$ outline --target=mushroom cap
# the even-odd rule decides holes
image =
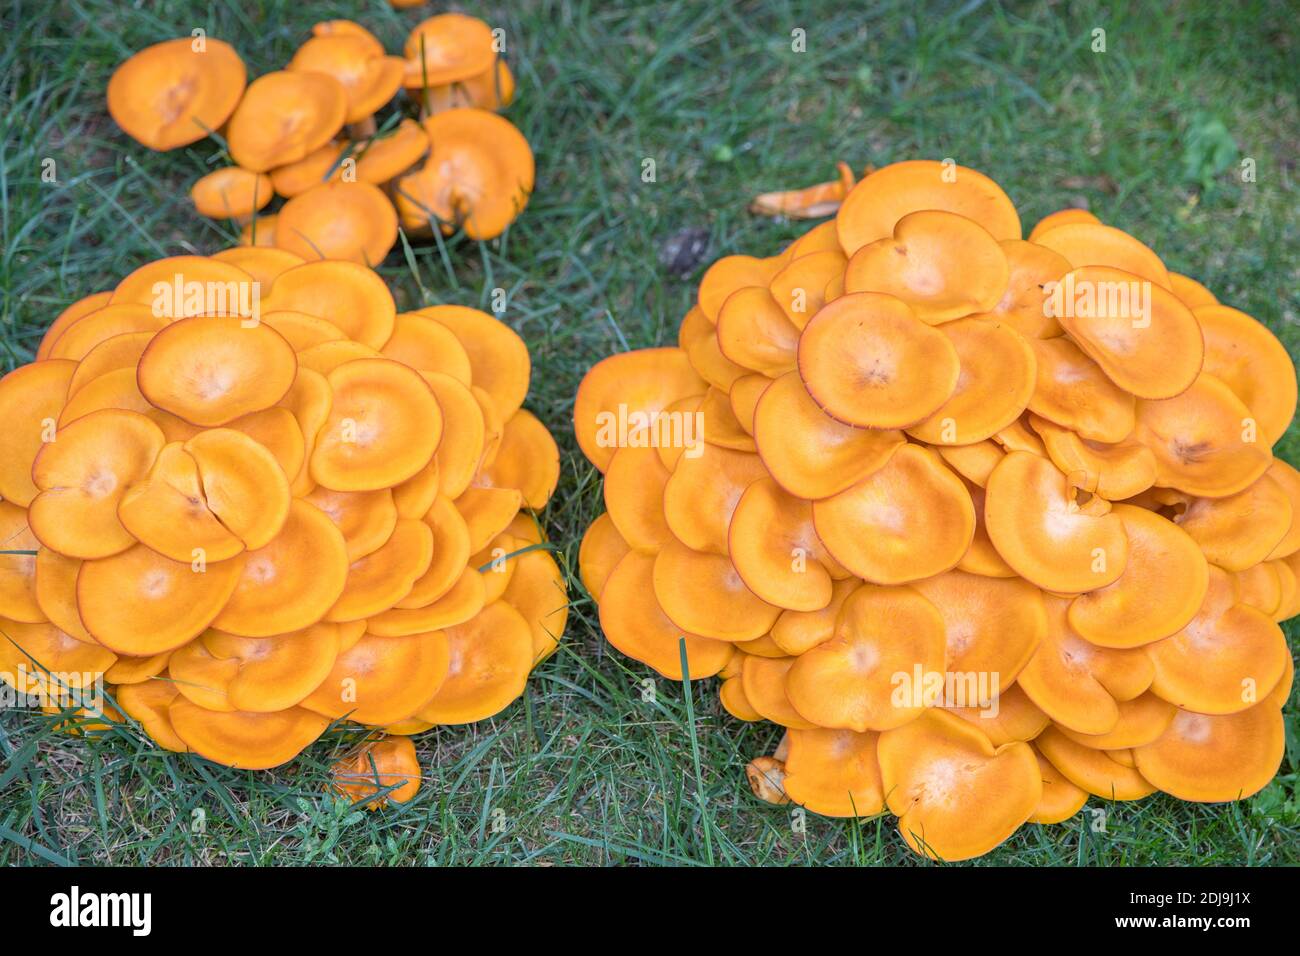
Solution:
[[[465,568],[451,588],[443,595],[430,603],[410,608],[396,607],[368,619],[366,625],[369,632],[381,636],[404,636],[447,628],[471,619],[482,610],[486,602],[486,588],[484,575],[475,568]]]
[[[271,407],[283,398],[294,381],[298,362],[290,344],[278,333],[264,323],[248,324],[238,316],[181,318],[156,334],[142,354],[136,375],[139,389],[151,404],[196,426],[211,427],[224,425],[243,415]]]
[[[813,611],[800,611],[784,610],[773,625],[769,637],[783,655],[797,656],[831,638],[841,609],[848,596],[864,583],[857,578],[847,577],[833,582],[830,602],[823,608]]]
[[[1264,561],[1280,546],[1295,520],[1291,499],[1280,483],[1273,479],[1272,474],[1279,472],[1276,458],[1266,473],[1242,491],[1222,498],[1193,498],[1176,520],[1179,527],[1190,536],[1209,561],[1228,571],[1240,571]]]
[[[876,745],[882,783],[889,809],[899,817],[899,831],[913,851],[932,858],[954,861],[983,855],[1012,835],[1034,812],[1042,797],[1041,773],[1031,746],[1019,741],[995,748],[980,730],[946,711],[930,710],[910,723],[882,733]]]
[[[268,292],[281,273],[303,263],[302,256],[297,256],[286,250],[263,246],[232,246],[208,256],[219,263],[228,263],[248,273]]]
[[[1112,583],[1074,598],[1069,609],[1069,624],[1081,637],[1100,646],[1127,648],[1151,644],[1180,630],[1190,622],[1202,604],[1208,585],[1209,565],[1195,541],[1179,526],[1157,513],[1130,505],[1116,504],[1111,513],[1121,520],[1128,543],[1128,558],[1123,573]]]
[[[241,228],[239,243],[241,247],[264,249],[265,248],[274,248],[275,227],[278,220],[278,214],[260,215],[254,215],[250,221]]]
[[[57,693],[62,690],[89,688],[97,675],[101,675],[115,663],[117,656],[111,650],[94,643],[86,643],[64,632],[51,623],[26,623],[4,619],[0,637],[0,679],[24,694]]]
[[[67,394],[70,398],[85,385],[102,375],[123,368],[134,368],[148,343],[153,337],[152,331],[128,332],[105,339],[89,351],[77,365],[74,373],[66,386]]]
[[[393,486],[416,474],[430,462],[441,438],[442,416],[433,392],[419,374],[395,361],[379,358],[363,358],[341,364],[326,376],[334,397],[329,416],[317,436],[310,460],[312,477],[324,487],[342,491],[363,491]]]
[[[34,561],[34,572],[33,593],[38,610],[57,628],[70,636],[87,643],[97,643],[94,638],[85,628],[76,605],[76,580],[82,560],[64,556],[48,548],[40,547]]]
[[[1022,450],[1008,453],[990,474],[985,491],[984,517],[989,536],[998,553],[1018,574],[1045,590],[1067,593],[1081,593],[1110,585],[1124,572],[1128,558],[1128,546],[1121,517],[1113,514],[1092,514],[1079,508],[1065,476],[1047,459]]]
[[[193,37],[183,37],[151,45],[131,56],[115,70],[107,85],[107,106],[116,123],[137,141],[150,148],[163,152],[199,141],[225,125],[245,92],[246,68],[232,46],[216,38],[205,38],[203,51],[195,51]]]
[[[109,305],[86,315],[68,327],[51,346],[49,352],[50,360],[74,360],[79,361],[105,341],[123,334],[143,332],[154,333],[167,325],[167,319],[154,314],[153,309],[139,304],[122,302]]]
[[[732,644],[682,632],[666,615],[656,599],[653,584],[654,557],[630,551],[613,568],[605,582],[599,607],[600,625],[610,643],[623,653],[646,664],[667,678],[674,680],[683,680],[682,657],[685,655],[691,680],[716,675],[734,654]]]
[[[832,638],[802,653],[790,668],[784,690],[800,716],[822,727],[859,731],[892,729],[916,719],[933,702],[924,700],[917,686],[915,695],[899,695],[896,675],[942,673],[945,668],[946,644],[943,618],[933,604],[912,588],[865,586],[849,595],[840,611]]]
[[[483,478],[495,486],[519,488],[526,506],[534,510],[541,510],[550,499],[558,483],[560,468],[560,458],[558,448],[545,425],[530,412],[520,408],[506,422],[494,461],[483,472]]]
[[[726,298],[717,316],[716,331],[719,349],[724,357],[739,366],[774,378],[795,368],[800,329],[790,319],[766,287],[746,287],[737,290]]]
[[[1138,769],[1155,787],[1180,799],[1196,802],[1215,802],[1243,799],[1261,790],[1275,775],[1280,767],[1285,745],[1284,723],[1280,709],[1272,702],[1264,702],[1235,714],[1215,716],[1179,711],[1165,733],[1154,742],[1133,750]]]
[[[837,243],[832,247],[797,254],[773,276],[768,284],[770,294],[797,328],[802,329],[826,302],[825,290],[832,281],[843,280],[847,260]]]
[[[0,378],[0,419],[8,423],[0,437],[0,498],[26,508],[39,491],[32,479],[32,464],[46,445],[47,421],[58,421],[64,406],[69,386],[79,366],[76,362],[68,360],[41,360],[19,367]]]
[[[732,255],[720,258],[712,263],[701,278],[697,294],[698,307],[710,324],[716,325],[722,306],[730,295],[743,288],[754,286],[767,286],[782,266],[772,259],[762,259],[744,255]]]
[[[434,535],[429,525],[419,519],[398,519],[389,539],[378,549],[351,562],[343,594],[325,616],[328,621],[351,621],[362,620],[390,609],[410,593],[416,581],[428,571],[434,557]]]
[[[742,658],[741,679],[744,698],[756,713],[775,724],[788,728],[811,729],[817,726],[801,716],[793,706],[785,691],[789,671],[796,659],[783,656],[753,655],[745,653]]]
[[[606,583],[615,566],[630,549],[626,541],[621,536],[607,511],[589,525],[582,538],[579,551],[579,575],[583,585],[591,596],[599,603]]]
[[[742,494],[748,486],[766,475],[762,463],[756,454],[703,444],[700,453],[692,457],[683,453],[664,488],[663,509],[668,526],[677,540],[697,551],[725,554],[729,551],[729,527]]]
[[[997,304],[982,316],[1005,323],[1028,338],[1050,338],[1061,334],[1061,327],[1048,305],[1050,284],[1057,282],[1071,269],[1070,263],[1056,252],[1029,241],[1010,239],[1000,243],[1009,271],[1006,290]]]
[[[1033,655],[1047,631],[1047,617],[1041,592],[1022,578],[985,578],[957,569],[915,582],[911,585],[936,607],[944,621],[947,645],[946,668],[951,673],[996,675],[997,684],[990,691],[999,694],[1014,683],[1017,676]],[[968,706],[980,705],[983,701],[971,701]]]
[[[1271,445],[1277,442],[1285,432],[1295,414],[1297,399],[1296,375],[1287,349],[1267,327],[1243,312],[1216,304],[1193,309],[1205,341],[1205,371],[1219,379],[1246,405],[1257,422],[1262,440]]]
[[[1157,485],[1171,487],[1190,495],[1223,498],[1249,487],[1269,468],[1272,459],[1267,447],[1258,442],[1243,440],[1243,425],[1252,418],[1250,410],[1222,381],[1203,371],[1189,389],[1174,398],[1138,402],[1135,437],[1154,452],[1157,463]]]
[[[45,546],[71,557],[87,559],[104,558],[126,550],[136,542],[117,516],[118,503],[130,485],[146,476],[166,441],[160,428],[138,412],[106,408],[83,417],[60,429],[57,441],[48,441],[36,456],[32,468],[32,478],[40,493],[31,501],[26,518],[34,534]]]
[[[1044,340],[1028,340],[1036,361],[1036,384],[1027,406],[1035,415],[1077,433],[1082,439],[1107,443],[1123,442],[1134,430],[1136,402],[1132,395],[1113,383],[1098,364],[1081,351],[1070,339],[1063,336]]]
[[[783,789],[785,771],[783,762],[769,756],[761,756],[749,762],[745,767],[746,778],[755,797],[764,802],[779,806],[785,805],[790,802]]]
[[[493,539],[507,528],[522,505],[522,496],[517,489],[472,486],[453,502],[465,521],[472,555],[487,547]]]
[[[1190,277],[1170,271],[1169,274],[1171,291],[1189,308],[1194,309],[1204,306],[1218,304],[1218,300],[1208,288],[1198,281]]]
[[[1076,269],[1087,266],[1105,266],[1131,274],[1167,290],[1171,288],[1168,272],[1155,252],[1138,240],[1121,230],[1097,222],[1077,221],[1063,223],[1036,235],[1032,241],[1061,255]]]
[[[769,631],[781,609],[766,602],[748,588],[728,557],[694,550],[675,540],[664,545],[655,558],[652,579],[656,599],[666,616],[680,628],[688,633],[723,641],[747,641],[757,639]]]
[[[563,573],[554,558],[546,550],[535,550],[513,556],[509,561],[515,566],[503,596],[504,601],[516,609],[529,625],[532,634],[534,661],[539,661],[555,651],[567,625],[569,604]]]
[[[376,267],[388,254],[397,240],[397,214],[386,194],[371,182],[323,182],[289,199],[279,212],[275,239],[277,247],[290,251],[306,260],[319,259],[343,260]]]
[[[949,338],[919,320],[907,304],[892,296],[878,293],[846,294],[827,305],[811,320],[798,341],[799,374],[815,402],[833,418],[850,425],[885,429],[910,427],[931,416],[954,394],[960,375],[960,360]]]
[[[664,491],[671,474],[663,465],[655,449],[625,446],[616,449],[607,469],[602,491],[608,518],[627,547],[649,554],[655,554],[674,539],[664,513]]]
[[[1061,310],[1057,320],[1083,352],[1099,364],[1107,376],[1121,388],[1139,398],[1154,399],[1174,397],[1189,388],[1203,365],[1204,349],[1199,322],[1190,309],[1164,287],[1146,282],[1141,277],[1107,266],[1085,266],[1065,275],[1062,288],[1080,288],[1091,292],[1092,302]]]
[[[210,711],[184,699],[178,699],[169,707],[168,716],[176,734],[190,750],[219,764],[248,770],[269,769],[287,763],[318,738],[328,726],[329,720],[300,707],[269,713],[250,713],[235,711],[225,713]]]
[[[285,71],[265,73],[249,85],[232,117],[226,135],[229,151],[237,165],[256,172],[264,172],[274,167],[296,162],[324,145],[337,134],[345,122],[348,103],[345,88],[334,77],[317,73]]]
[[[127,532],[146,546],[175,561],[188,562],[194,560],[196,553],[211,561],[225,561],[244,550],[244,542],[221,522],[206,500],[199,464],[181,442],[171,442],[160,450],[147,476],[127,488],[117,506],[117,517]],[[238,513],[239,504],[218,493],[222,501]],[[286,485],[281,498],[285,510],[288,506]],[[223,476],[223,470],[218,469],[217,476]],[[262,511],[268,520],[271,513]],[[258,503],[248,502],[256,508]]]
[[[270,177],[234,166],[217,169],[201,178],[191,187],[190,195],[198,213],[211,218],[229,218],[242,219],[265,207],[273,199],[274,191]]]
[[[1150,488],[1156,480],[1157,470],[1155,457],[1149,448],[1130,438],[1118,443],[1109,444],[1086,440],[1074,431],[1031,414],[1030,425],[1043,442],[1049,458],[1068,478],[1071,485],[1110,501],[1117,501],[1134,497]]]
[[[878,584],[899,584],[939,574],[956,566],[971,545],[977,521],[970,495],[963,481],[947,468],[933,450],[909,443],[899,448],[885,465],[843,492],[812,503],[812,514],[817,534],[832,557],[856,576]]]
[[[1275,458],[1265,474],[1282,490],[1291,507],[1292,521],[1287,531],[1279,542],[1267,556],[1270,559],[1279,559],[1300,551],[1300,472],[1283,460]]]
[[[458,13],[443,13],[424,20],[413,29],[405,42],[407,85],[416,88],[446,84],[468,79],[490,69],[496,57],[495,42],[491,28],[483,20]]]
[[[1092,213],[1086,209],[1080,208],[1066,208],[1046,215],[1036,224],[1028,237],[1028,241],[1036,243],[1036,238],[1049,229],[1062,225],[1081,222],[1094,223],[1100,223],[1099,219]]]
[[[863,817],[876,815],[884,809],[884,794],[876,754],[878,734],[816,728],[807,730],[791,729],[788,733],[789,753],[785,761],[784,790],[791,800],[818,814],[835,817]]]
[[[344,140],[334,139],[309,152],[301,159],[277,166],[269,171],[270,178],[276,193],[286,198],[295,197],[324,182],[341,180],[343,171],[342,163],[350,152],[351,146]]]
[[[370,801],[382,791],[393,787],[384,794],[385,800],[394,804],[403,804],[414,798],[418,792],[422,778],[420,765],[413,743],[406,736],[386,736],[367,742],[334,764],[331,773],[331,786],[354,803]],[[377,809],[382,803],[370,802],[368,808]]]
[[[1071,818],[1086,804],[1089,793],[1068,780],[1040,754],[1036,755],[1042,779],[1043,793],[1039,803],[1034,812],[1029,818],[1029,822],[1047,825],[1061,823]]]
[[[381,349],[394,331],[396,308],[391,294],[382,278],[365,266],[345,261],[311,261],[287,270],[278,277],[262,304],[263,311],[292,310],[326,319],[341,330],[350,339],[375,349]]]
[[[41,361],[49,358],[49,350],[60,335],[76,321],[108,304],[112,296],[112,290],[92,294],[79,299],[68,306],[58,315],[45,331],[35,354],[35,361]]]
[[[365,40],[374,56],[381,56],[385,54],[385,49],[381,41],[364,26],[354,21],[345,19],[332,19],[314,24],[312,28],[312,36],[336,36],[343,35],[359,37]]]
[[[378,550],[390,539],[399,518],[391,490],[385,488],[362,492],[340,492],[317,486],[304,499],[323,512],[337,526],[344,537],[349,562],[355,561]]]
[[[37,599],[35,575],[38,560],[33,555],[19,553],[15,554],[0,554],[0,617],[27,623],[41,623],[47,619]],[[0,535],[7,545],[7,549],[17,551],[38,550],[40,543],[28,527],[26,514],[22,508],[8,501],[0,501]]]
[[[470,620],[447,628],[446,635],[450,658],[446,677],[441,686],[419,710],[420,719],[436,724],[460,724],[469,723],[497,714],[522,694],[535,657],[531,627],[521,614],[505,601],[499,600],[486,606]]]
[[[534,188],[535,167],[532,150],[522,133],[506,119],[488,111],[468,108],[447,110],[429,117],[423,123],[432,147],[422,169],[399,179],[395,188],[395,202],[404,227],[413,230],[438,226],[448,235],[459,225],[472,240],[496,239],[522,213]]]
[[[1157,790],[1133,765],[1129,751],[1123,750],[1108,751],[1087,747],[1072,740],[1055,727],[1049,727],[1034,740],[1034,747],[1063,776],[1076,786],[1091,794],[1108,800],[1129,801],[1141,799]]]
[[[720,673],[719,700],[725,710],[732,716],[739,720],[747,722],[755,722],[760,721],[764,718],[753,706],[745,695],[743,680],[740,676],[723,677]],[[749,656],[737,654],[733,661],[738,657],[742,658]]]
[[[701,308],[697,305],[691,307],[683,318],[678,331],[678,346],[685,351],[690,364],[701,378],[709,384],[727,391],[734,387],[735,383],[750,373],[746,368],[733,362],[722,354],[714,320],[707,318]]]
[[[597,363],[585,375],[577,391],[574,408],[574,428],[578,443],[585,456],[603,473],[607,468],[618,444],[617,425],[621,405],[630,424],[628,439],[645,430],[646,423],[638,429],[634,416],[649,417],[661,412],[680,399],[705,393],[706,385],[692,367],[685,352],[677,348],[661,348],[634,351],[611,356]]]
[[[199,284],[219,292],[252,283],[253,277],[242,269],[228,262],[196,255],[182,255],[155,260],[139,267],[120,281],[112,293],[109,305],[133,304],[146,306],[155,317],[172,321],[194,315],[207,315],[214,311],[220,314],[241,314],[237,295],[228,303],[209,302],[206,295],[191,301],[187,295],[183,301],[159,302],[158,284],[189,286]],[[142,329],[131,328],[119,331],[138,331]],[[165,305],[171,305],[170,312],[165,309]]]
[[[949,706],[944,709],[968,721],[981,730],[996,748],[1008,742],[1033,740],[1052,723],[1051,718],[1038,708],[1018,684],[1012,684],[1003,689],[994,700],[979,702],[972,706]]]
[[[1195,615],[1182,630],[1148,648],[1155,671],[1151,690],[1159,697],[1185,709],[1207,714],[1235,713],[1250,708],[1276,686],[1285,674],[1289,648],[1281,628],[1268,615],[1240,602],[1232,576],[1211,565],[1206,595]]]
[[[427,607],[451,592],[464,572],[471,557],[469,528],[452,501],[444,496],[438,494],[422,519],[433,534],[434,547],[433,558],[427,570],[414,583],[408,594],[396,602],[396,607],[406,609]]]
[[[238,536],[248,550],[255,550],[267,544],[279,533],[288,517],[290,502],[288,480],[270,451],[251,437],[232,428],[214,428],[203,431],[186,442],[183,448],[197,464],[206,505],[226,529]]]
[[[959,214],[980,224],[998,240],[1022,238],[1020,220],[1013,204],[997,183],[977,171],[949,163],[921,160],[895,163],[877,170],[861,180],[845,198],[836,217],[837,230],[841,246],[849,257],[870,243],[892,235],[895,225],[907,214],[922,210],[938,210]]]
[[[78,611],[85,626],[98,642],[121,654],[146,657],[179,648],[203,632],[224,608],[239,582],[245,560],[243,555],[203,565],[201,570],[191,563],[173,561],[140,544],[107,558],[84,561],[78,573],[76,589]]]
[[[339,651],[338,628],[331,624],[319,623],[300,631],[275,636],[271,639],[242,637],[211,629],[171,655],[168,667],[169,675],[187,698],[210,710],[270,713],[297,706],[329,676]]]
[[[833,579],[849,575],[826,551],[814,528],[812,503],[788,494],[769,477],[754,482],[745,490],[735,508],[729,528],[729,551],[737,572],[749,589],[770,604],[797,611],[815,611],[825,607],[831,600]]]
[[[519,410],[528,391],[531,365],[527,346],[517,332],[498,318],[476,309],[454,305],[439,305],[418,310],[418,314],[432,319],[452,332],[468,356],[473,385],[487,391],[503,419],[508,419]]]
[[[280,533],[263,547],[246,553],[246,561],[229,597],[212,623],[217,629],[244,636],[265,637],[303,629],[320,620],[342,593],[348,572],[346,544],[340,531],[322,511],[301,499],[294,499]]]
[[[285,69],[291,72],[323,74],[332,77],[342,85],[347,99],[346,123],[356,123],[368,118],[392,99],[402,85],[405,63],[402,58],[376,54],[368,38],[355,34],[339,33],[314,36],[299,47]]]
[[[909,213],[896,222],[891,237],[879,239],[855,251],[844,272],[844,291],[848,294],[870,292],[892,295],[907,303],[917,318],[931,325],[991,310],[1003,299],[1009,278],[1009,266],[999,242],[980,224],[959,214],[932,209]]]
[[[908,429],[909,435],[934,445],[971,444],[991,437],[1014,423],[1025,410],[1036,388],[1036,361],[1033,350],[1023,336],[1012,327],[995,321],[968,318],[946,323],[940,329],[956,350],[961,368],[955,390],[945,403],[928,418]]]
[[[1056,730],[1073,741],[1091,749],[1111,751],[1116,750],[1126,750],[1151,743],[1160,737],[1174,719],[1178,709],[1149,691],[1131,700],[1118,702],[1119,718],[1112,730],[1104,734],[1094,735],[1081,734],[1062,725],[1056,725]]]
[[[377,135],[356,146],[356,173],[358,180],[379,185],[385,184],[415,166],[429,151],[430,143],[424,128],[417,122],[408,118],[401,121],[396,128],[389,133]]]
[[[386,725],[415,716],[425,701],[438,692],[449,676],[449,639],[444,632],[435,630],[404,636],[383,636],[367,633],[353,646],[341,652],[328,676],[302,703],[303,707],[333,719],[346,717],[361,724]]]
[[[175,684],[167,680],[146,680],[136,683],[123,684],[115,689],[114,698],[121,711],[141,724],[151,739],[165,750],[184,753],[189,749],[183,740],[175,733],[170,720],[170,706],[177,701],[179,693]]]
[[[1018,685],[1035,705],[1059,724],[1083,734],[1100,735],[1114,731],[1119,719],[1119,702],[1137,697],[1150,686],[1155,671],[1145,648],[1127,649],[1106,648],[1094,645],[1077,635],[1067,622],[1068,601],[1045,594],[1044,604],[1048,617],[1048,628],[1037,649],[1018,676]]]
[[[469,389],[473,379],[469,354],[451,329],[433,318],[419,312],[408,312],[397,315],[391,336],[383,345],[381,353],[418,371],[448,376],[465,389]]]

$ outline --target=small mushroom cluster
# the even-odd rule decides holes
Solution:
[[[246,86],[246,67],[232,46],[215,38],[181,38],[154,44],[131,57],[114,72],[107,89],[108,110],[122,129],[145,146],[162,151],[190,144],[221,130],[232,165],[211,171],[192,186],[191,199],[200,215],[243,223],[242,244],[280,248],[306,259],[340,259],[376,267],[395,246],[400,225],[410,236],[429,235],[436,226],[449,236],[458,227],[474,240],[497,238],[524,209],[534,186],[534,157],[518,128],[494,112],[513,101],[515,81],[487,24],[473,17],[447,12],[420,22],[407,39],[403,57],[387,55],[381,42],[362,25],[345,19],[320,22],[283,70],[267,73]],[[420,121],[396,111],[380,129],[375,116],[404,88],[419,109]],[[278,194],[284,201],[276,212],[263,212]]]
[[[399,314],[385,282],[366,266],[340,261],[305,261],[286,250],[237,246],[209,257],[185,256],[152,261],[105,291],[69,305],[45,334],[34,361],[0,379],[0,520],[7,551],[0,558],[0,673],[102,674],[117,704],[106,719],[134,718],[160,746],[250,770],[283,765],[340,719],[399,736],[489,718],[520,696],[531,669],[554,650],[567,620],[566,584],[531,512],[546,505],[559,476],[559,451],[543,423],[521,407],[530,384],[530,356],[522,339],[499,319],[470,307],[439,305]],[[340,772],[345,792],[365,795],[372,766],[384,777],[415,762],[410,745],[381,739],[367,744]],[[256,283],[266,291],[256,309],[235,292]]]
[[[986,853],[1027,822],[1056,823],[1072,817],[1090,797],[1133,801],[1159,790],[1186,801],[1232,801],[1258,792],[1278,771],[1294,663],[1279,622],[1300,612],[1300,473],[1270,453],[1296,411],[1297,381],[1289,354],[1266,327],[1165,266],[1148,246],[1080,209],[1050,214],[1024,239],[1017,210],[995,181],[949,162],[897,163],[869,175],[848,193],[836,214],[772,257],[726,256],[707,269],[674,347],[627,352],[603,360],[586,375],[575,402],[575,430],[583,452],[603,475],[605,511],[585,532],[579,566],[610,644],[671,679],[721,677],[720,703],[734,717],[788,728],[779,751],[748,768],[757,795],[835,817],[895,813],[904,839],[918,853],[953,861]]]

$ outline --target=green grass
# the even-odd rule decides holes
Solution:
[[[543,521],[573,566],[581,531],[601,509],[598,478],[576,451],[569,424],[573,392],[585,369],[610,352],[672,341],[699,277],[672,278],[657,262],[662,243],[685,227],[708,230],[710,259],[736,250],[771,255],[798,232],[794,225],[755,219],[744,211],[751,194],[830,178],[835,160],[881,165],[900,158],[951,158],[995,176],[1017,203],[1025,222],[1077,201],[1156,248],[1171,268],[1203,279],[1223,300],[1265,320],[1297,355],[1297,37],[1288,3],[1177,2],[1162,16],[1129,11],[1126,4],[951,3],[807,4],[760,2],[699,5],[554,1],[464,5],[505,29],[521,95],[508,114],[531,140],[538,157],[538,191],[503,243],[415,247],[413,269],[396,253],[383,271],[404,309],[438,301],[480,305],[497,285],[510,291],[509,321],[527,339],[535,363],[530,405],[562,444],[564,478]],[[0,714],[0,863],[427,863],[916,864],[888,817],[853,823],[809,817],[805,831],[749,794],[742,767],[778,741],[774,726],[743,726],[720,711],[713,682],[667,683],[604,645],[590,603],[575,584],[570,627],[561,652],[533,675],[525,698],[491,720],[417,738],[429,776],[418,800],[401,810],[362,814],[324,797],[321,779],[341,743],[331,734],[287,770],[255,775],[161,752],[126,729],[85,741],[54,734],[42,716]],[[343,15],[364,21],[393,51],[426,10],[395,12],[382,0],[306,4],[284,0],[178,0],[145,5],[103,0],[0,0],[0,341],[7,366],[27,361],[45,326],[72,299],[109,287],[142,261],[184,251],[211,252],[233,241],[232,231],[191,214],[187,186],[223,158],[209,141],[163,156],[129,141],[106,116],[102,92],[114,65],[143,45],[201,28],[236,45],[255,74],[282,66],[315,20]],[[1289,758],[1280,777],[1260,796],[1238,804],[1196,807],[1164,797],[1108,806],[1105,832],[1093,832],[1088,814],[1057,828],[1027,827],[980,863],[1113,865],[1300,862],[1300,724],[1291,705]],[[1257,182],[1245,186],[1232,176],[1239,153],[1257,161]],[[1277,452],[1295,462],[1300,452],[1293,428]],[[1093,27],[1106,29],[1107,53],[1089,50]],[[807,53],[791,52],[792,29],[807,30]],[[643,159],[656,160],[657,182],[640,181]],[[45,158],[54,159],[58,184],[40,181]]]

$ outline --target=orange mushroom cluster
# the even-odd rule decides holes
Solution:
[[[1050,214],[1024,239],[1015,206],[991,178],[946,162],[901,162],[870,174],[847,193],[836,214],[769,258],[729,255],[707,269],[674,346],[618,354],[594,366],[576,395],[575,430],[582,451],[604,476],[605,512],[585,532],[580,571],[611,645],[671,679],[719,677],[721,705],[740,721],[770,721],[788,729],[780,750],[748,767],[756,795],[834,817],[895,813],[903,838],[916,852],[952,861],[986,853],[1027,822],[1059,823],[1093,798],[1133,801],[1159,790],[1186,801],[1230,801],[1257,793],[1278,771],[1294,663],[1279,622],[1300,612],[1300,473],[1270,452],[1296,411],[1297,381],[1289,354],[1265,326],[1166,266],[1144,243],[1079,209]]]
[[[522,338],[497,318],[471,308],[444,304],[399,314],[385,282],[368,267],[340,261],[305,261],[287,250],[237,247],[209,257],[183,256],[148,263],[115,286],[70,305],[49,328],[33,361],[0,379],[0,513],[7,553],[0,555],[0,674],[101,674],[117,705],[109,719],[134,718],[160,746],[242,768],[269,768],[290,760],[336,720],[399,736],[491,717],[519,697],[534,666],[555,650],[568,618],[565,581],[532,513],[545,506],[558,481],[559,451],[543,423],[522,407],[530,382],[530,357]],[[389,799],[409,799],[420,776],[409,744],[380,741],[339,769],[342,792],[365,796],[396,775],[406,782]],[[256,283],[265,290],[253,309],[235,292]]]
[[[448,235],[460,227],[474,240],[496,238],[523,212],[534,186],[534,157],[520,130],[495,112],[513,101],[515,80],[502,56],[498,35],[482,20],[450,12],[426,19],[412,30],[401,56],[388,55],[380,41],[362,25],[345,19],[320,22],[284,68],[246,83],[246,67],[231,46],[215,38],[179,38],[147,47],[120,65],[108,84],[108,109],[124,131],[151,149],[172,150],[221,130],[232,164],[213,170],[193,184],[191,198],[198,214],[243,224],[242,244],[280,248],[306,259],[340,259],[376,267],[396,245],[400,225],[410,236],[429,235],[435,227]],[[419,119],[394,111],[381,129],[375,117],[405,89]],[[284,202],[273,212],[269,206],[278,195]]]

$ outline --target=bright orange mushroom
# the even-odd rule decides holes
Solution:
[[[943,616],[929,601],[912,588],[863,586],[845,600],[832,637],[796,658],[784,685],[795,711],[818,726],[858,731],[884,730],[905,725],[935,703],[912,678],[945,671],[946,650]],[[906,674],[909,683],[901,686],[895,675]]]
[[[917,317],[931,326],[992,309],[1003,299],[1009,277],[1008,262],[997,240],[980,224],[961,215],[937,210],[923,210],[903,216],[894,226],[892,238],[881,239],[860,248],[852,256],[843,275],[845,293],[873,292],[895,296],[908,304]]]
[[[404,227],[410,230],[439,228],[448,236],[460,226],[471,239],[482,240],[497,238],[523,211],[534,188],[535,167],[532,150],[522,133],[507,120],[491,112],[477,109],[452,109],[432,115],[423,122],[432,148],[422,169],[398,180],[395,186],[395,202]]]
[[[385,736],[377,740],[368,741],[336,763],[332,769],[331,786],[354,803],[366,803],[368,809],[378,809],[383,803],[374,799],[382,792],[385,801],[398,805],[409,802],[418,792],[422,778],[420,764],[413,744],[406,736]]]
[[[881,734],[877,747],[882,784],[889,808],[899,817],[899,831],[913,851],[932,858],[954,861],[982,855],[1004,841],[1037,810],[1042,794],[1042,778],[1033,750],[1024,742],[1012,742],[996,749],[977,728],[944,711],[930,711],[908,724]]]
[[[1134,749],[1138,769],[1155,787],[1180,799],[1198,802],[1213,802],[1242,799],[1259,791],[1274,777],[1281,763],[1285,741],[1284,724],[1280,710],[1272,703],[1262,703],[1235,714],[1215,716],[1179,711],[1164,734],[1153,743]]]
[[[177,700],[169,708],[168,717],[177,736],[190,750],[214,762],[243,769],[269,769],[289,762],[323,733],[329,722],[326,718],[299,707],[272,713],[258,714],[235,711],[227,713],[209,711],[187,700]]]
[[[139,51],[117,68],[106,86],[109,113],[123,130],[149,148],[165,151],[199,141],[224,126],[245,93],[246,68],[232,46],[218,39],[183,37],[158,43]]]
[[[225,167],[208,174],[198,180],[191,188],[190,196],[198,213],[211,218],[227,218],[243,220],[264,207],[271,201],[274,192],[270,177],[236,167]]]
[[[255,172],[261,172],[300,160],[326,143],[339,132],[346,119],[348,103],[345,88],[334,77],[316,73],[277,71],[262,75],[249,85],[231,119],[226,135],[229,150],[237,165]]]
[[[1012,202],[995,182],[977,171],[950,163],[919,160],[892,164],[866,176],[844,199],[836,219],[839,239],[846,254],[851,255],[868,244],[891,235],[897,222],[907,214],[921,210],[940,210],[961,215],[981,224],[997,240],[1022,238],[1019,217]]]
[[[402,58],[376,54],[368,39],[358,35],[341,33],[315,36],[300,46],[285,69],[291,72],[322,74],[332,77],[340,83],[346,96],[345,122],[349,124],[357,135],[368,135],[374,132],[373,114],[390,101],[401,86],[405,65]]]
[[[0,440],[0,497],[25,508],[39,491],[32,479],[32,465],[40,451],[56,433],[54,427],[64,407],[68,388],[79,365],[69,360],[44,360],[20,367],[0,378],[0,419],[8,423]]]
[[[1271,446],[1281,437],[1294,417],[1297,403],[1296,375],[1287,350],[1266,326],[1242,312],[1218,304],[1196,307],[1194,313],[1205,341],[1205,371],[1222,381],[1249,409],[1256,422],[1262,440]]]
[[[397,215],[391,202],[379,187],[367,182],[325,182],[312,187],[288,200],[279,212],[275,237],[276,247],[290,251],[308,261],[315,259],[343,260],[370,266],[378,266],[397,242]]]
[[[799,339],[798,354],[799,373],[812,398],[831,416],[846,424],[874,428],[905,428],[919,423],[937,411],[955,392],[960,374],[960,361],[954,347],[943,333],[922,323],[907,304],[892,296],[875,293],[847,294],[824,307],[808,325]]]

